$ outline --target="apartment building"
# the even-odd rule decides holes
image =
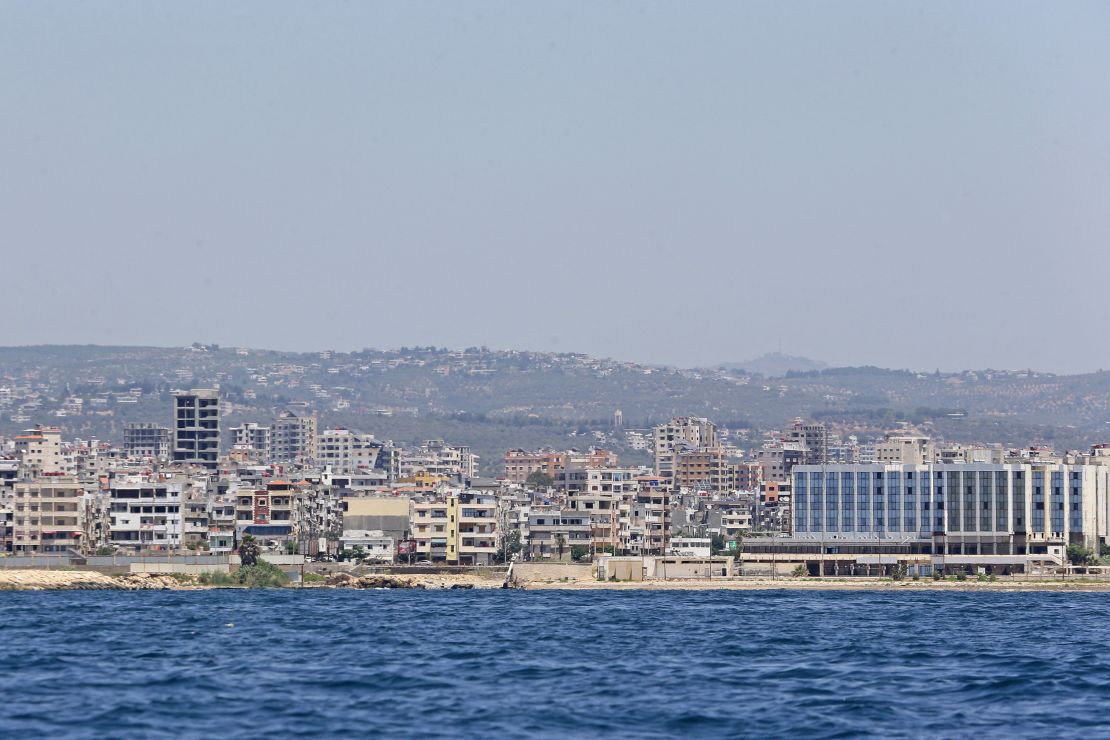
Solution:
[[[539,472],[554,479],[556,472],[565,467],[565,454],[549,450],[543,450],[532,452],[517,448],[507,451],[503,459],[505,479],[511,483],[523,485],[531,474]]]
[[[724,449],[719,447],[676,452],[674,459],[674,488],[702,489],[712,492],[726,493],[740,489],[740,474],[739,465],[725,453]]]
[[[912,465],[928,464],[934,462],[935,452],[932,441],[927,437],[915,435],[889,435],[880,443],[876,445],[873,463],[888,464],[896,463]],[[959,462],[954,459],[949,462]]]
[[[265,543],[280,544],[295,540],[297,535],[295,521],[297,491],[295,485],[288,481],[276,480],[268,483],[265,490],[241,490],[236,493],[235,515],[237,540],[248,534]]]
[[[543,559],[568,561],[572,559],[573,549],[577,547],[585,547],[592,553],[592,537],[593,525],[591,512],[554,507],[532,511],[529,515],[528,555],[532,560]]]
[[[47,473],[34,481],[17,483],[12,488],[12,552],[17,555],[52,554],[83,550],[85,531],[85,510],[84,501],[87,491],[85,485],[73,478]]]
[[[181,463],[199,465],[214,471],[218,466],[220,443],[220,404],[218,391],[211,389],[196,389],[189,391],[174,391],[173,461]]]
[[[802,451],[802,463],[812,465],[826,464],[829,460],[829,434],[826,426],[821,423],[807,422],[799,418],[794,420],[793,425],[787,432],[785,441],[798,445]]]
[[[147,457],[160,459],[169,457],[171,442],[171,430],[167,427],[148,422],[134,422],[125,424],[123,439],[123,450],[126,455],[132,457]]]
[[[15,451],[24,476],[35,477],[42,475],[57,475],[65,472],[65,464],[62,453],[61,434],[59,428],[39,426],[26,430],[20,435],[15,437]]]
[[[422,474],[460,483],[468,481],[477,476],[478,456],[472,452],[469,446],[449,446],[442,440],[427,440],[418,448],[402,450],[399,463],[401,478],[413,478]]]
[[[276,463],[303,463],[315,461],[317,457],[318,443],[318,421],[316,415],[286,409],[272,423],[270,429],[270,461]]]
[[[619,531],[618,527],[620,504],[633,498],[639,487],[632,483],[626,488],[620,483],[606,491],[594,490],[574,494],[568,497],[567,504],[569,509],[579,514],[585,514],[589,516],[591,546],[593,552],[615,552],[619,544]]]
[[[652,444],[655,462],[655,474],[669,480],[674,478],[676,448],[696,449],[719,447],[719,442],[716,425],[707,419],[699,417],[676,417],[667,423],[653,427],[652,434]]]
[[[763,481],[776,482],[786,482],[790,480],[792,469],[803,462],[805,453],[802,444],[797,442],[780,442],[768,444],[753,453],[753,458],[761,467],[761,477]]]
[[[249,452],[251,459],[266,461],[270,459],[271,437],[272,432],[271,428],[252,422],[247,422],[231,428],[235,448]]]
[[[329,467],[333,473],[347,474],[376,469],[379,455],[385,444],[375,439],[374,435],[361,433],[342,428],[327,429],[319,435],[315,459],[321,467]]]
[[[633,497],[622,500],[618,507],[618,550],[620,554],[640,555],[645,554],[664,554],[668,545],[672,521],[669,482],[661,476],[637,476],[639,488]]]
[[[114,547],[138,553],[151,550],[162,551],[179,550],[183,545],[183,518],[182,513],[186,483],[182,478],[138,475],[124,475],[112,479],[109,484],[109,541]]]
[[[438,501],[413,501],[412,506],[412,535],[415,553],[423,559],[455,565],[489,565],[494,563],[500,546],[499,507],[496,497],[469,491],[453,492]]]
[[[0,504],[0,553],[8,554],[12,553],[13,543],[14,508],[12,502],[6,501]]]

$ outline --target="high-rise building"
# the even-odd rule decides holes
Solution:
[[[312,462],[316,460],[318,448],[318,424],[316,415],[286,409],[273,422],[270,429],[270,461],[275,463],[296,462]]]
[[[803,464],[813,465],[827,464],[829,456],[829,436],[826,426],[821,423],[807,423],[798,417],[794,422],[786,440],[801,445],[802,451]]]
[[[162,426],[149,422],[133,422],[125,425],[123,447],[125,453],[129,456],[163,458],[169,456],[171,440],[171,430],[167,427]]]
[[[220,414],[219,391],[212,389],[194,389],[189,391],[178,391],[174,393],[173,458],[175,462],[199,465],[214,470],[218,467],[220,436],[219,424]]]

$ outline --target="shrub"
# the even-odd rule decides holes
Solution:
[[[794,568],[792,572],[792,576],[797,577],[804,577],[808,575],[808,570],[805,565],[799,564]]]
[[[942,575],[939,571],[934,571],[932,575],[932,577],[934,581],[938,581],[942,580],[943,576]]]
[[[982,582],[986,582],[988,579],[987,575],[983,573],[981,573],[977,575],[977,581]]]
[[[305,572],[302,576],[302,583],[309,583],[322,582],[326,580],[324,576],[320,574],[309,572]]]
[[[957,582],[958,581],[966,581],[967,577],[966,573],[959,573],[956,577]]]
[[[273,588],[285,586],[290,581],[287,575],[276,566],[259,559],[254,565],[242,567],[234,574],[240,585],[250,588]]]
[[[240,567],[236,573],[232,574],[220,572],[204,572],[198,578],[198,582],[203,585],[222,587],[270,588],[283,587],[289,583],[289,577],[275,565],[259,560],[253,565]]]
[[[198,582],[202,585],[217,586],[228,586],[237,585],[235,579],[228,573],[215,571],[201,573],[198,578]]]

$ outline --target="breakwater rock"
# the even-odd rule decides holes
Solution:
[[[481,578],[470,574],[379,574],[357,575],[346,573],[334,573],[323,582],[325,586],[342,588],[371,589],[385,588],[390,589],[455,589],[498,588],[502,585],[500,581]]]
[[[0,574],[0,590],[19,591],[64,590],[174,590],[188,587],[188,583],[168,575],[136,574],[112,576],[92,571],[16,570],[2,570]]]

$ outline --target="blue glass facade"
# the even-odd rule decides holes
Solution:
[[[888,537],[928,538],[935,534],[974,536],[978,534],[1065,537],[1083,532],[1086,509],[1084,485],[1084,476],[1078,466],[947,464],[918,466],[856,465],[797,466],[793,473],[794,530],[797,535]]]

